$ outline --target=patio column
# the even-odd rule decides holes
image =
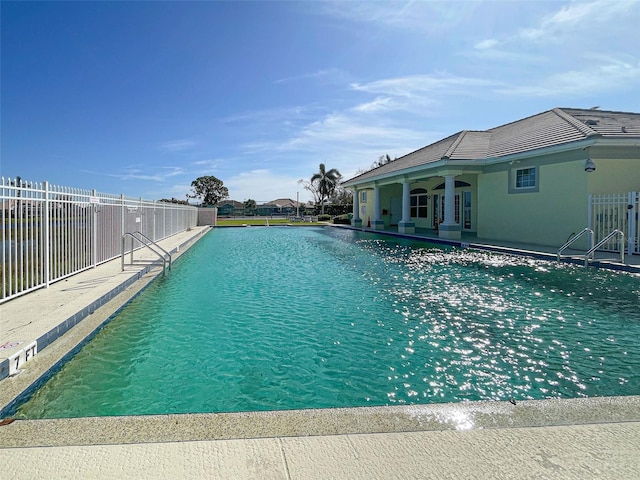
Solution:
[[[455,175],[445,175],[444,215],[444,219],[443,223],[439,225],[439,237],[449,239],[461,239],[461,231],[460,224],[455,223]]]
[[[402,207],[402,218],[398,225],[398,233],[404,233],[411,234],[415,233],[415,223],[411,222],[410,211],[410,182],[407,180],[403,180]]]
[[[353,219],[352,217],[351,225],[356,228],[362,228],[362,221],[359,215],[359,198],[360,192],[354,187],[353,200]]]
[[[374,193],[374,211],[373,213],[374,217],[372,222],[371,227],[376,230],[384,230],[384,222],[381,218],[380,199],[380,187],[377,185],[375,185],[373,195]]]

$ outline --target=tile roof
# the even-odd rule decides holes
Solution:
[[[230,205],[234,207],[235,208],[240,208],[244,207],[244,206],[243,202],[239,202],[234,200],[223,200],[225,201],[220,201],[218,205],[219,207],[227,205]]]
[[[581,122],[587,125],[599,134],[606,136],[613,136],[615,137],[629,135],[635,136],[640,135],[640,114],[634,113],[615,112],[595,110],[585,110],[566,108],[561,109],[561,110]]]
[[[482,160],[496,158],[574,142],[594,136],[608,138],[635,137],[640,136],[640,114],[608,111],[594,109],[554,108],[554,109],[484,131],[462,131],[432,144],[410,153],[391,162],[355,177],[346,182],[370,180],[386,174],[401,173],[401,171],[443,160]]]
[[[266,203],[270,205],[275,205],[281,207],[296,207],[297,203],[295,200],[288,198],[282,198],[280,199],[276,199]],[[300,202],[300,205],[303,205],[303,202]]]

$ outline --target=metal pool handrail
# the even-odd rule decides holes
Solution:
[[[171,254],[161,247],[155,242],[141,232],[136,231],[134,232],[128,232],[123,235],[122,239],[121,264],[122,270],[124,270],[125,262],[125,240],[127,236],[131,237],[131,264],[133,264],[134,240],[138,241],[142,245],[146,247],[160,257],[163,262],[163,275],[166,275],[166,267],[167,259],[165,255],[168,257],[169,269],[170,271],[172,259]],[[151,245],[153,245],[163,252],[163,254],[154,249]],[[142,240],[145,240],[150,243],[146,243]]]
[[[589,255],[593,255],[594,252],[608,241],[615,235],[621,235],[620,250],[620,262],[624,264],[625,239],[625,233],[617,229],[611,232],[599,242],[588,251],[585,256],[585,266],[588,266],[589,260]]]
[[[558,250],[557,255],[557,261],[560,261],[563,251],[571,245],[586,233],[590,234],[589,235],[589,250],[586,256],[585,254],[585,259],[589,257],[587,255],[591,254],[592,256],[594,234],[593,230],[589,229],[590,228],[585,228],[580,232],[576,235],[571,238]]]

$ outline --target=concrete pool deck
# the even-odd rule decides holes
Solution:
[[[640,467],[640,396],[517,402],[477,402],[418,406],[223,414],[201,414],[42,420],[18,420],[0,425],[0,461],[3,478],[410,478],[636,478]],[[21,366],[19,374],[0,380],[0,410],[14,400],[158,275],[162,269],[142,250],[135,255],[136,262],[122,270],[118,259],[0,305],[0,344],[22,342],[11,349],[0,350],[0,362],[46,334],[49,344]],[[180,254],[208,230],[198,228],[166,239],[160,246]]]

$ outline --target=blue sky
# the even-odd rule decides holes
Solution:
[[[234,200],[255,199],[258,203],[284,197],[310,199],[297,180],[310,178],[321,162],[349,177],[368,167],[381,155],[400,156],[464,129],[487,129],[559,106],[640,112],[640,2],[628,0],[589,1],[424,2],[1,2],[1,175],[145,198],[185,198],[193,179],[207,174],[221,178]]]

